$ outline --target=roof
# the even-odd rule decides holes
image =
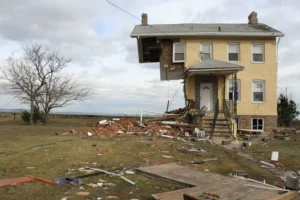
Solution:
[[[199,64],[192,66],[189,69],[185,70],[190,72],[197,71],[224,71],[228,70],[233,71],[239,71],[244,69],[244,67],[243,66],[228,62],[220,61],[221,60],[210,59],[206,59],[201,62],[199,62]]]
[[[144,25],[136,25],[131,33],[131,37],[156,36],[280,36],[280,37],[285,35],[283,33],[269,26],[262,23],[255,24],[166,24]]]

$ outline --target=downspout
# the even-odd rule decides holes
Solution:
[[[276,90],[276,97],[278,97],[278,88],[277,90],[278,86],[278,55],[279,43],[282,36],[280,36],[277,42],[276,49],[276,66],[277,64],[276,68],[277,66],[276,70],[277,70],[276,76],[277,80],[276,79],[277,84],[276,82],[277,85]],[[277,110],[277,123],[279,123],[278,116],[278,107]]]

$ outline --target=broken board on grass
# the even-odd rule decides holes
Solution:
[[[158,165],[156,166],[144,167],[136,170],[140,173],[149,176],[159,177],[187,185],[189,185],[194,188],[182,189],[158,194],[154,194],[151,196],[155,199],[164,200],[170,199],[175,200],[183,200],[183,194],[189,194],[194,196],[201,194],[205,192],[217,194],[223,199],[236,199],[255,200],[275,198],[280,196],[277,191],[269,190],[264,190],[256,188],[251,188],[244,185],[250,183],[248,181],[237,178],[232,177],[228,177],[213,173],[206,172],[202,172],[190,167],[180,165],[173,163],[168,164]]]

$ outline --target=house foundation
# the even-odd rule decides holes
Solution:
[[[277,128],[277,116],[263,115],[237,115],[233,118],[237,118],[239,121],[239,128],[242,129],[252,129],[252,119],[263,119],[264,132],[272,132],[272,130]]]

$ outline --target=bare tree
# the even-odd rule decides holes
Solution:
[[[55,108],[67,106],[79,101],[83,101],[89,96],[90,92],[90,88],[78,83],[78,80],[72,77],[72,76],[55,73],[52,73],[43,88],[41,95],[37,96],[36,100],[36,104],[43,110],[44,117],[44,121],[48,123],[48,116],[51,110]]]
[[[23,48],[23,55],[17,58],[12,57],[8,58],[7,63],[1,70],[3,79],[2,88],[8,93],[12,95],[23,102],[30,102],[30,124],[33,124],[33,114],[36,98],[40,96],[43,92],[44,87],[52,74],[59,73],[62,69],[66,67],[71,60],[59,55],[58,52],[51,51],[47,47],[40,44],[33,44]]]

